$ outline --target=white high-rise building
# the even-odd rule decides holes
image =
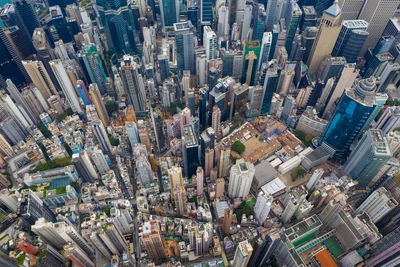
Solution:
[[[49,63],[56,78],[68,102],[70,106],[73,111],[79,113],[83,113],[80,104],[79,100],[76,94],[76,92],[63,65],[61,60],[57,59],[58,60],[53,60]]]
[[[253,179],[254,178],[255,168],[253,164],[248,162],[245,162],[243,158],[236,161],[236,164],[231,167],[230,174],[228,192],[229,196],[233,198],[245,198],[248,196]]]
[[[319,179],[321,178],[324,173],[324,170],[321,168],[319,168],[314,171],[308,182],[306,186],[309,190],[311,190]]]
[[[240,242],[237,247],[235,253],[232,266],[235,267],[243,267],[247,266],[253,251],[253,249],[250,243],[246,240],[241,242]]]
[[[101,175],[107,172],[110,168],[104,155],[103,151],[100,149],[96,149],[91,153],[90,157],[91,155],[92,160],[96,167],[98,171]]]
[[[380,129],[385,134],[389,134],[387,133],[391,132],[400,126],[400,108],[398,107],[388,107],[383,113],[381,117],[379,119],[374,127],[376,129]]]
[[[217,37],[215,33],[211,28],[210,26],[204,26],[203,41],[204,46],[206,50],[206,53],[207,59],[216,59],[217,55]]]
[[[368,214],[373,223],[375,223],[381,219],[384,216],[398,205],[397,201],[396,201],[384,187],[381,187],[373,192],[357,209],[355,213],[359,214],[363,212],[369,213]]]
[[[227,6],[226,5],[222,5],[224,6],[219,7],[218,12],[218,37],[220,38],[222,37],[227,39],[229,35],[229,29],[230,31],[229,24],[229,10]]]
[[[268,216],[270,211],[273,199],[272,196],[270,196],[261,191],[258,196],[256,203],[254,207],[254,211],[255,217],[259,224],[262,225]]]
[[[242,30],[241,39],[242,43],[243,43],[249,39],[250,23],[251,23],[252,13],[252,5],[246,5],[244,11],[244,17],[242,25]]]
[[[126,131],[132,148],[133,150],[134,145],[137,143],[139,143],[138,129],[136,123],[132,121],[127,121],[125,124]]]
[[[63,221],[56,223],[48,222],[43,218],[39,218],[31,228],[34,233],[41,237],[42,240],[54,246],[59,249],[63,248],[63,246],[69,242],[73,242],[75,243],[88,254],[90,255],[94,253],[94,251],[89,245],[86,241],[77,231],[73,226],[69,225]]]
[[[260,70],[262,63],[267,62],[268,62],[268,59],[271,52],[272,36],[272,32],[264,32],[263,35],[262,42],[261,46],[260,59],[258,62],[258,64],[257,69]]]
[[[33,125],[33,123],[28,116],[22,106],[17,106],[12,100],[10,96],[6,94],[2,96],[1,100],[3,105],[12,116],[12,117],[18,121],[18,123],[26,129],[31,125]]]
[[[141,155],[136,159],[136,167],[140,181],[141,181],[142,185],[145,185],[150,183],[153,182],[153,172],[151,168],[151,166],[146,157],[147,156]]]

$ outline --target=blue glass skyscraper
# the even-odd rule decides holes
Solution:
[[[254,10],[257,10],[257,13],[254,18],[254,27],[253,31],[252,40],[257,40],[261,42],[263,37],[264,29],[265,27],[266,13],[264,9],[264,5],[262,4],[258,4],[258,8]]]
[[[297,3],[293,0],[288,3],[286,26],[287,35],[286,38],[285,47],[287,51],[287,52],[289,56],[292,48],[292,43],[296,33],[302,14],[302,12],[300,8]]]
[[[212,9],[213,1],[211,0],[201,0],[201,23],[203,24],[206,22],[212,22],[213,17],[213,13]]]
[[[101,24],[104,26],[108,44],[110,48],[114,48],[118,54],[128,54],[136,51],[136,44],[138,40],[136,35],[135,22],[138,18],[135,18],[132,11],[132,4],[129,0],[129,4],[126,0],[115,0],[111,1],[103,0],[96,0],[100,17]]]
[[[263,86],[263,95],[262,100],[263,98],[261,109],[261,114],[268,114],[270,109],[272,97],[273,95],[276,91],[279,81],[281,70],[276,63],[272,63],[268,68],[266,72],[265,80]]]
[[[368,32],[366,31],[368,27],[368,23],[363,20],[344,20],[339,35],[337,39],[334,47],[332,51],[332,56],[336,57],[340,56],[344,56],[348,63],[354,63],[363,46],[365,41],[368,36]]]
[[[375,116],[376,116],[374,111],[377,107],[376,99],[377,95],[375,91],[376,90],[375,77],[371,77],[369,78],[356,80],[352,88],[346,89],[341,98],[335,112],[323,133],[319,144],[331,153],[333,159],[338,160],[345,160],[349,152],[349,149],[351,145],[363,128],[367,127]]]
[[[176,49],[178,68],[181,70],[190,70],[191,74],[195,74],[196,68],[195,64],[194,49],[194,40],[193,27],[190,21],[184,21],[186,22],[175,23],[174,25],[175,35]]]
[[[163,27],[170,27],[174,25],[172,24],[179,22],[179,1],[177,0],[160,0],[160,8],[161,18],[163,25]]]

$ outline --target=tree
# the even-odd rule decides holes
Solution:
[[[57,122],[61,122],[68,116],[74,115],[73,114],[73,112],[71,108],[68,108],[64,113],[59,115],[56,119]]]
[[[238,220],[238,221],[242,221],[241,220],[243,214],[246,214],[246,216],[249,216],[254,214],[252,207],[250,207],[246,201],[243,201],[240,205],[235,211],[236,216]]]
[[[109,136],[109,140],[112,146],[118,146],[120,144],[120,140],[115,138],[111,135],[109,133],[108,138]]]
[[[237,140],[238,141],[235,141],[231,148],[234,151],[241,155],[245,150],[245,146],[244,145],[241,141]]]
[[[294,169],[290,175],[291,176],[291,180],[294,181],[300,178],[300,179],[304,177],[307,173],[307,171],[301,167],[300,166],[295,169]]]
[[[43,123],[44,122],[40,122],[37,124],[37,128],[40,130],[44,137],[49,138],[53,135],[51,133],[48,129]]]
[[[107,111],[109,116],[113,116],[111,115],[118,110],[118,103],[117,103],[114,101],[108,101],[105,105]]]

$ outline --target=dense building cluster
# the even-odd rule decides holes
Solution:
[[[400,266],[400,0],[181,0],[3,0],[0,4],[0,266],[73,267],[229,266],[238,267],[285,266],[292,267]]]

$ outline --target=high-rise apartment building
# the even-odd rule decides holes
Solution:
[[[47,100],[50,96],[57,93],[56,89],[42,61],[22,61],[22,63],[24,67],[36,88],[38,88],[38,89],[43,97],[43,98]]]
[[[138,117],[142,117],[146,110],[146,96],[144,84],[142,76],[139,71],[140,65],[136,62],[134,56],[124,55],[121,65],[120,69],[122,81],[125,89],[127,93],[128,103],[132,105],[135,112]]]
[[[240,242],[237,247],[235,253],[232,266],[235,267],[246,267],[248,263],[253,252],[253,249],[250,243],[246,240],[241,242]]]
[[[100,92],[100,91],[96,83],[90,84],[89,91],[92,101],[95,106],[100,119],[102,121],[103,125],[107,126],[108,125],[110,120],[101,95]]]
[[[187,210],[187,206],[186,208],[187,202],[187,195],[185,188],[182,186],[178,187],[175,187],[172,192],[174,196],[175,207],[178,214],[182,216],[186,214]]]
[[[224,178],[219,178],[217,179],[216,180],[216,190],[215,197],[218,198],[224,196],[225,188],[225,182]]]
[[[142,238],[141,240],[144,248],[147,252],[150,258],[154,263],[158,264],[162,262],[162,260],[166,259],[168,254],[167,249],[162,237],[159,224],[157,220],[152,220],[144,222],[143,227],[143,231],[141,234]]]
[[[169,185],[170,183],[171,192],[174,188],[183,186],[183,182],[182,171],[180,167],[173,167],[169,169],[168,168]]]
[[[91,125],[93,132],[95,135],[102,149],[105,153],[111,153],[111,149],[112,149],[110,141],[108,137],[107,131],[105,129],[103,123],[99,120],[91,122]]]
[[[204,172],[202,167],[200,166],[198,167],[197,168],[196,175],[197,189],[197,195],[202,195],[204,192]]]
[[[213,128],[216,135],[218,136],[221,130],[220,127],[221,116],[221,112],[218,106],[214,106],[212,112],[212,128]]]
[[[256,203],[254,207],[254,211],[255,217],[259,224],[262,225],[268,216],[271,208],[273,198],[262,191],[258,194],[258,195]]]
[[[77,97],[75,89],[69,78],[69,77],[61,60],[57,59],[57,60],[50,61],[50,66],[68,102],[70,106],[73,111],[79,113],[83,113],[80,104],[78,97]]]
[[[356,212],[358,214],[364,212],[368,214],[372,222],[375,223],[381,219],[386,214],[396,207],[398,203],[384,187],[381,187],[373,192],[357,209]]]
[[[244,199],[248,196],[252,182],[254,177],[255,169],[254,165],[252,163],[246,162],[242,159],[236,160],[236,164],[231,167],[230,172],[229,185],[228,189],[228,193],[231,198],[240,198]]]

